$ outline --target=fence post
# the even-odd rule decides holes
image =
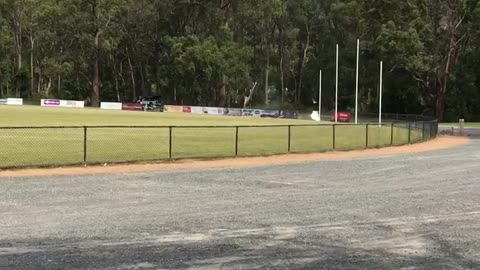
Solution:
[[[366,124],[366,147],[368,150],[369,144],[369,124]]]
[[[87,126],[84,126],[84,138],[83,145],[84,143],[83,152],[83,163],[86,164],[87,162]]]
[[[291,151],[291,125],[289,125],[288,128],[288,153],[292,152]]]
[[[172,136],[172,131],[173,127],[171,126],[169,126],[169,159],[171,160],[173,156],[172,151],[172,143],[173,139]]]
[[[409,123],[408,126],[408,144],[411,144],[411,123]]]
[[[235,130],[236,134],[235,132],[235,157],[239,156],[238,155],[238,142],[239,132],[239,128],[237,125],[235,128],[236,132]]]
[[[335,124],[331,127],[333,127],[333,138],[332,136],[333,140],[332,138],[333,144],[333,150],[336,150],[336,126]]]
[[[425,122],[422,122],[422,141],[425,141]]]
[[[391,144],[393,147],[394,143],[394,124],[392,121],[391,128]]]
[[[429,123],[430,127],[430,139],[438,137],[437,136],[435,132],[435,126],[434,122],[431,122]],[[438,131],[437,132],[438,134]]]

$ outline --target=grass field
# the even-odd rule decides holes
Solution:
[[[252,127],[241,127],[238,131],[238,156],[244,156],[277,154],[288,152],[289,127],[280,125],[293,125],[290,130],[290,152],[318,152],[332,150],[334,142],[333,135],[335,131],[335,149],[347,150],[365,148],[367,144],[367,126],[338,125],[334,128],[331,124],[308,126],[300,125],[315,125],[313,121],[193,115],[183,114],[114,111],[104,111],[93,109],[70,109],[46,108],[30,106],[14,107],[0,106],[0,127],[29,127],[31,128],[0,129],[0,167],[35,166],[78,164],[84,162],[84,151],[86,145],[87,154],[86,159],[88,163],[143,161],[169,159],[169,128],[157,128],[152,126],[178,126],[172,129],[172,158],[208,158],[233,156],[235,152],[236,125]],[[378,147],[390,145],[392,140],[391,125],[380,127],[371,124],[368,128],[368,147]],[[408,130],[399,126],[393,129],[393,143],[397,145],[408,143]],[[94,126],[110,126],[114,125],[141,126],[141,128],[129,127],[121,128],[115,127],[87,128],[86,141],[83,125]],[[411,133],[411,141],[415,142],[423,139],[421,130],[415,129]],[[76,128],[56,128],[44,129],[39,126],[80,126]],[[199,126],[225,126],[208,129]]]
[[[218,125],[222,126],[249,125],[267,125],[300,124],[312,124],[312,121],[300,120],[271,119],[253,118],[214,116],[209,116],[186,114],[160,113],[148,112],[116,111],[110,111],[93,109],[48,108],[36,106],[0,106],[0,126],[56,126],[111,125],[153,126],[167,126],[171,125],[180,126],[202,126]]]

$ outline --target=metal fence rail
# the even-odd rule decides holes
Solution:
[[[299,125],[232,126],[77,126],[47,127],[0,127],[0,168],[5,168],[51,166],[152,161],[197,158],[213,158],[268,155],[290,153],[322,152],[336,150],[347,150],[400,145],[425,141],[436,137],[438,130],[438,121],[423,121],[421,122],[395,122],[381,125],[375,124]]]

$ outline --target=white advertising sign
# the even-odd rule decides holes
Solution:
[[[204,107],[204,112],[205,112],[210,115],[223,115],[223,108],[208,107]]]
[[[110,102],[101,102],[101,109],[106,110],[122,110],[122,103]]]
[[[21,98],[7,98],[5,99],[0,99],[0,104],[5,105],[23,105],[23,99]]]
[[[193,106],[191,108],[191,113],[194,114],[204,114],[204,112],[203,107],[199,107]]]
[[[42,99],[41,102],[41,106],[46,107],[56,107],[75,108],[84,108],[85,106],[85,102],[83,101],[64,100],[48,99]]]

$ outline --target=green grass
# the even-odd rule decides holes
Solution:
[[[87,126],[117,125],[146,126],[141,128],[87,128],[87,162],[92,163],[163,160],[169,158],[169,128],[149,128],[149,126],[180,126],[172,130],[172,158],[213,158],[234,156],[236,132],[235,125],[252,126],[238,128],[238,155],[243,156],[265,155],[287,153],[289,148],[288,142],[289,132],[288,127],[279,125],[292,125],[290,132],[291,141],[290,148],[291,152],[321,152],[333,149],[333,135],[335,131],[335,145],[338,150],[361,149],[366,147],[366,126],[338,125],[334,129],[332,125],[298,126],[316,124],[312,121],[194,115],[183,114],[107,111],[92,109],[72,109],[44,108],[31,106],[13,107],[0,106],[0,126],[6,127],[47,126]],[[84,162],[84,128],[44,128],[0,129],[0,167],[43,166],[77,164]],[[368,130],[368,147],[379,147],[392,144],[391,126],[369,125]],[[394,128],[393,140],[396,145],[408,143],[408,130],[399,126]],[[411,134],[412,143],[422,139],[421,130],[414,130]],[[209,125],[228,127],[210,128],[198,127]],[[265,124],[269,127],[257,127]]]
[[[207,126],[214,125],[225,126],[246,125],[267,125],[312,124],[312,121],[302,120],[270,119],[254,118],[236,117],[210,116],[186,114],[145,112],[123,111],[110,111],[94,109],[47,108],[36,106],[0,106],[0,126],[57,126],[98,125],[124,125],[147,126],[167,126],[171,125],[182,126],[199,126],[203,125]]]

